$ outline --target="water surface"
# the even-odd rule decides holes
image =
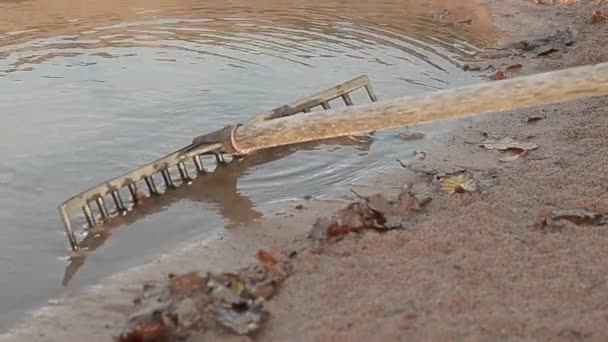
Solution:
[[[295,197],[334,194],[380,174],[386,165],[420,147],[422,142],[404,144],[394,133],[379,134],[373,144],[314,144],[302,149],[267,154],[198,183],[163,201],[136,220],[125,220],[83,264],[66,264],[67,244],[55,206],[72,195],[189,143],[193,136],[206,133],[363,74],[369,74],[380,100],[480,82],[478,78],[459,69],[458,59],[492,43],[494,36],[488,13],[466,1],[373,1],[228,1],[172,0],[150,1],[0,0],[0,220],[3,224],[0,245],[0,305],[0,328],[5,329],[25,312],[61,294],[94,283],[109,274],[146,262],[184,242],[261,217],[267,205]],[[437,125],[425,128],[428,134],[442,134],[450,125]],[[453,22],[473,18],[471,25]],[[364,96],[355,100],[363,104]]]

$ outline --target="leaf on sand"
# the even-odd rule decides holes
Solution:
[[[510,150],[523,151],[534,150],[539,146],[530,142],[520,142],[508,137],[498,140],[487,140],[482,143],[481,146],[491,150]]]
[[[606,22],[608,19],[608,13],[604,12],[600,10],[596,10],[592,12],[592,23],[596,24],[599,23]]]
[[[534,123],[544,119],[544,117],[538,116],[529,116],[527,120],[527,123]]]
[[[458,193],[473,192],[476,190],[477,186],[476,182],[472,179],[468,179],[462,175],[455,176],[449,177],[444,180],[441,185],[442,190],[450,194]]]
[[[181,275],[172,277],[169,281],[169,289],[171,296],[180,296],[184,295],[189,294],[195,291],[207,291],[207,278],[200,276],[198,272],[191,272]]]
[[[548,227],[553,228],[560,228],[564,227],[565,222],[569,222],[579,226],[597,226],[608,225],[608,213],[603,213],[591,211],[583,209],[554,209],[548,214],[544,215],[544,216],[540,223],[540,227],[544,229]]]
[[[522,156],[525,155],[525,152],[521,152],[523,153],[515,153],[511,155],[506,156],[499,158],[499,161],[504,162],[510,162],[514,161],[518,159]]]
[[[578,225],[604,225],[608,224],[608,214],[600,213],[586,210],[582,209],[556,209],[551,212],[552,219],[553,221],[560,220],[565,220],[569,221]]]
[[[501,71],[497,71],[491,78],[495,80],[502,80],[506,78],[505,73]]]
[[[523,66],[520,64],[512,64],[514,65],[509,65],[506,69],[506,71],[513,71],[521,68]]]
[[[357,194],[358,200],[349,204],[346,208],[338,210],[330,219],[326,218],[319,218],[315,223],[309,235],[312,240],[321,241],[346,235],[352,232],[357,232],[368,229],[380,231],[403,228],[404,218],[420,210],[432,200],[426,193],[418,197],[411,192],[411,187],[405,187],[395,201],[390,201],[381,195],[376,195],[368,197]]]

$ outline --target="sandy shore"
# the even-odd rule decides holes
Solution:
[[[468,127],[456,130],[440,141],[429,141],[426,157],[401,170],[396,167],[394,176],[379,180],[376,189],[355,189],[365,196],[380,191],[388,197],[395,196],[404,184],[427,184],[432,190],[432,201],[402,229],[383,233],[369,232],[348,235],[339,241],[301,250],[292,260],[294,270],[268,304],[271,317],[253,340],[276,341],[519,340],[608,340],[603,324],[608,320],[608,264],[601,262],[608,257],[608,230],[598,225],[579,225],[569,222],[557,228],[540,224],[552,209],[585,209],[608,214],[608,98],[591,99],[481,116]],[[253,263],[256,250],[273,245],[286,246],[307,235],[318,216],[327,216],[346,205],[342,202],[300,201],[285,211],[286,215],[268,217],[235,234],[227,232],[220,237],[194,246],[180,255],[169,255],[152,264],[111,278],[97,288],[69,297],[62,303],[37,312],[33,319],[8,335],[0,336],[0,341],[109,341],[123,329],[133,296],[146,281],[165,279],[167,274],[203,269],[211,271],[231,270]],[[513,55],[488,54],[470,65],[493,66],[488,75],[504,69],[506,78],[567,67],[608,61],[608,23],[591,24],[591,11],[604,6],[592,0],[571,4],[536,5],[533,1],[509,0],[485,0],[495,14],[496,22],[507,34],[501,45],[537,38],[570,28],[574,44],[539,56],[535,52]],[[435,175],[465,169],[483,185],[476,192],[450,195],[440,190]],[[480,142],[492,137],[513,139],[533,143],[539,147],[514,161],[500,162],[505,153],[480,147]],[[229,333],[210,332],[189,340],[247,340]],[[522,64],[507,71],[508,65]]]

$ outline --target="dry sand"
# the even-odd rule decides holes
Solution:
[[[429,182],[424,172],[446,172],[464,167],[485,183],[479,192],[448,195],[435,188],[432,202],[403,229],[382,234],[374,232],[348,235],[338,242],[304,250],[293,258],[294,271],[268,305],[272,317],[252,340],[267,341],[352,341],[537,340],[566,341],[581,340],[608,341],[604,326],[608,321],[608,234],[608,226],[566,224],[559,229],[540,227],[538,223],[551,208],[581,208],[608,213],[608,98],[602,97],[483,116],[466,128],[457,130],[440,142],[429,142],[427,157],[377,184],[388,197],[396,195],[403,184]],[[165,278],[168,272],[186,272],[194,269],[231,270],[252,262],[256,249],[269,247],[275,241],[283,246],[309,231],[316,217],[343,207],[344,203],[304,201],[302,210],[289,209],[286,215],[267,218],[236,234],[225,233],[222,239],[159,260],[156,264],[113,277],[105,286],[66,299],[63,304],[38,312],[34,319],[0,341],[108,341],[122,329],[133,292],[145,281]],[[530,0],[485,0],[496,16],[496,23],[509,34],[503,43],[538,37],[571,27],[575,44],[544,57],[527,56],[479,61],[503,68],[519,62],[523,68],[505,73],[508,77],[608,61],[608,23],[591,24],[591,11],[608,6],[592,1],[570,4],[539,5]],[[478,144],[490,135],[536,143],[539,147],[516,161],[499,162],[503,153],[482,148]],[[205,340],[203,335],[190,340],[239,341],[247,339],[226,332]],[[527,123],[530,116],[543,117],[539,122]],[[362,194],[373,194],[369,189],[356,189]]]

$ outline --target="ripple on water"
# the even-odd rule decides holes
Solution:
[[[66,246],[55,205],[75,193],[191,142],[191,138],[365,73],[369,75],[381,100],[477,82],[473,75],[459,72],[459,59],[492,42],[494,35],[489,14],[467,1],[436,0],[404,1],[302,1],[294,2],[241,0],[223,1],[93,1],[84,6],[75,0],[31,1],[0,2],[0,104],[2,148],[0,152],[0,216],[5,226],[0,246],[0,268],[20,270],[0,279],[0,301],[7,310],[0,313],[0,328],[12,321],[18,311],[61,295],[63,271],[71,286],[90,285],[101,277],[138,264],[185,241],[225,226],[234,227],[260,217],[266,203],[301,196],[338,192],[354,183],[366,182],[397,157],[409,156],[415,146],[379,133],[374,144],[334,143],[313,144],[272,152],[212,176],[164,202],[141,219],[130,221],[90,245],[94,248],[104,245],[86,258],[65,264],[57,259],[59,248]],[[437,18],[447,9],[453,19],[473,19],[472,25],[455,25]],[[442,128],[429,131],[428,136],[446,131]]]

